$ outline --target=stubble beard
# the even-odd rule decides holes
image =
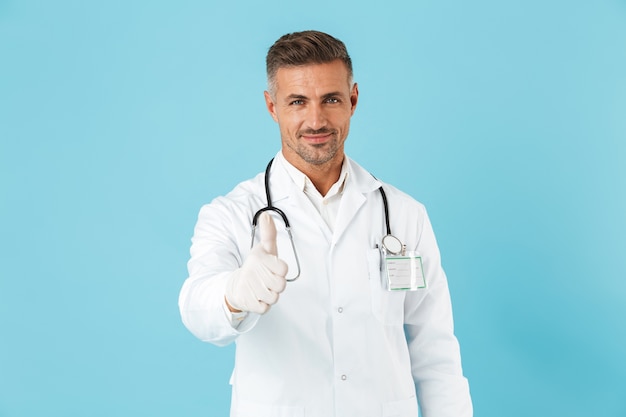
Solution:
[[[341,146],[341,141],[339,140],[337,131],[332,131],[332,137],[328,142],[320,144],[308,144],[302,141],[301,140],[301,134],[298,134],[297,139],[295,143],[287,141],[288,146],[304,161],[309,164],[318,166],[326,164],[336,156]]]

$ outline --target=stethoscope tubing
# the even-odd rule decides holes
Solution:
[[[251,247],[254,243],[255,233],[259,216],[266,211],[272,211],[278,214],[284,222],[286,230],[289,236],[295,259],[298,271],[296,276],[286,280],[289,282],[293,282],[299,277],[301,272],[300,265],[291,230],[290,224],[286,214],[280,209],[272,205],[269,183],[270,172],[274,159],[273,157],[269,162],[266,168],[264,182],[267,206],[260,209],[255,213],[252,219],[252,236]],[[396,251],[390,250],[385,243],[385,239],[391,239],[402,248],[404,248],[399,239],[391,234],[389,215],[389,210],[387,197],[382,185],[378,189],[381,195],[383,203],[386,233],[382,240],[382,247],[389,253],[396,255],[401,254],[400,250]]]
[[[264,182],[267,202],[267,206],[260,209],[254,214],[252,221],[252,226],[251,247],[254,245],[255,235],[259,216],[264,212],[269,211],[275,212],[281,217],[283,221],[290,240],[297,267],[297,273],[295,277],[286,279],[287,282],[292,282],[298,279],[301,272],[300,263],[293,239],[290,223],[285,213],[280,209],[272,205],[269,183],[269,174],[274,158],[272,158],[266,168]]]

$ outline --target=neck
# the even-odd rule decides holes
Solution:
[[[321,195],[325,196],[330,189],[338,180],[341,173],[344,155],[343,154],[323,164],[310,164],[299,158],[295,162],[286,158],[292,165],[308,177]]]
[[[339,163],[324,167],[320,166],[315,166],[310,167],[306,170],[301,170],[311,181],[315,187],[322,196],[325,196],[333,185],[337,182],[340,176],[342,167],[342,161],[339,161]]]

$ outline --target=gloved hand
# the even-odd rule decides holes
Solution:
[[[254,246],[241,267],[233,272],[226,286],[225,297],[229,306],[237,310],[262,314],[268,311],[270,307],[278,301],[279,295],[286,287],[287,264],[277,257],[276,229],[273,219],[267,212],[263,212],[258,219],[258,233],[261,241]]]

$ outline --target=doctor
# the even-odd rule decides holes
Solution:
[[[440,255],[426,211],[420,203],[390,185],[382,183],[344,154],[344,145],[359,96],[357,84],[352,81],[352,62],[342,42],[322,32],[307,31],[285,35],[276,41],[267,54],[268,91],[264,92],[267,109],[279,126],[282,147],[264,173],[238,185],[233,191],[201,208],[192,241],[189,275],[180,292],[179,305],[182,319],[187,328],[200,339],[220,346],[236,342],[236,356],[232,379],[231,417],[417,417],[419,404],[423,417],[471,417],[472,407],[467,381],[462,374],[459,345],[453,331],[453,319],[446,277],[440,263]],[[384,236],[391,235],[403,245],[397,256],[421,261],[409,272],[420,278],[417,287],[392,291],[389,263],[394,254],[382,249]],[[284,219],[272,209],[277,208],[288,220],[291,235],[285,231]],[[258,226],[251,246],[251,224],[254,216]]]

